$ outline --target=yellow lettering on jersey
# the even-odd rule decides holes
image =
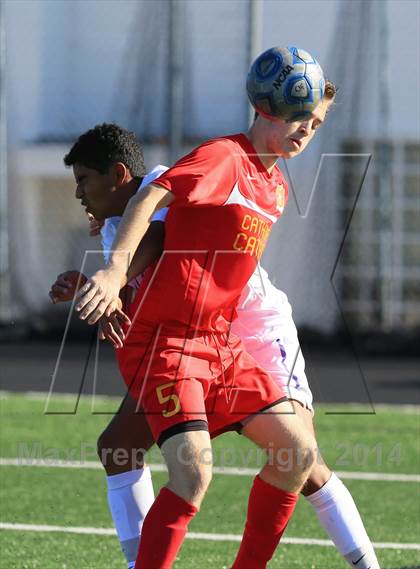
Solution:
[[[243,233],[238,233],[236,237],[234,242],[233,247],[234,250],[243,251],[247,241],[247,235]]]
[[[255,249],[257,242],[257,238],[252,236],[248,238],[244,251],[245,253],[249,253],[252,257],[254,255]]]
[[[241,251],[255,257],[259,260],[261,257],[265,247],[270,231],[270,225],[266,222],[257,216],[252,216],[249,214],[245,214],[241,224],[241,228],[249,233],[239,232],[234,241],[233,248],[234,250]]]
[[[243,219],[242,223],[241,228],[245,230],[249,230],[250,228],[251,216],[248,214],[246,214]]]
[[[281,184],[277,186],[276,191],[276,197],[277,205],[282,214],[285,206],[285,189],[283,184]]]
[[[266,242],[259,239],[257,243],[256,252],[255,250],[255,255],[258,260],[260,259],[263,253],[266,243]]]
[[[250,231],[254,233],[258,233],[258,228],[260,224],[261,219],[260,221],[257,217],[253,217],[252,220],[251,224]]]
[[[269,236],[270,230],[270,229],[268,225],[269,224],[265,224],[262,230],[261,234],[261,238],[263,241],[267,241]]]

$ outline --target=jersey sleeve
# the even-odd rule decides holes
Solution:
[[[105,219],[105,222],[100,232],[101,234],[101,244],[103,252],[104,259],[107,264],[111,253],[114,239],[115,239],[121,217],[119,216],[115,216],[110,218]]]
[[[172,192],[175,198],[172,205],[189,206],[196,206],[221,205],[226,201],[238,179],[239,169],[239,155],[235,155],[235,145],[226,139],[216,139],[203,144],[181,159],[170,169],[162,175],[154,183]]]

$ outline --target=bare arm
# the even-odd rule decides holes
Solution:
[[[149,227],[152,215],[155,211],[168,206],[174,198],[172,193],[157,185],[151,184],[141,192],[134,195],[129,202],[120,223],[111,254],[109,264],[103,269],[94,274],[80,290],[77,296],[78,300],[76,310],[80,312],[80,319],[88,319],[89,324],[93,324],[105,313],[109,314],[114,310],[119,294],[120,289],[127,283],[127,276],[128,260],[133,258],[138,245]]]
[[[138,246],[130,265],[127,274],[127,279],[129,281],[145,271],[148,266],[161,256],[163,250],[164,236],[164,223],[160,221],[156,221],[151,223],[146,233]]]
[[[173,195],[171,192],[153,184],[150,184],[141,192],[132,197],[129,202],[119,225],[118,230],[113,246],[114,250],[110,257],[109,265],[110,269],[117,272],[122,279],[126,279],[127,265],[127,258],[132,259],[139,244],[146,232],[150,224],[153,213],[158,210],[168,206],[173,200]]]

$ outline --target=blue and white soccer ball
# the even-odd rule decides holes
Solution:
[[[311,114],[324,97],[325,83],[323,72],[317,61],[307,52],[299,48],[290,46],[286,48],[274,47],[262,53],[253,63],[249,71],[247,79],[247,91],[249,99],[256,111],[266,117],[280,117],[287,121],[300,120]]]

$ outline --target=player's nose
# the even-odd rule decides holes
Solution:
[[[78,199],[82,199],[83,195],[83,191],[81,189],[79,185],[76,186],[75,197]]]
[[[309,133],[309,123],[305,121],[305,122],[300,123],[300,125],[298,129],[298,133],[299,132],[306,135],[307,134]]]

